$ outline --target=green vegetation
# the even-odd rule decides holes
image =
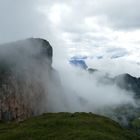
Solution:
[[[140,133],[140,118],[138,118],[132,121],[132,128],[139,133]]]
[[[19,123],[15,122],[8,123],[0,122],[0,140],[139,140],[140,138],[140,137],[135,134],[135,133],[131,132],[125,128],[122,127],[117,123],[105,117],[100,116],[92,114],[93,113],[73,113],[75,114],[67,113],[48,113],[40,116],[31,118],[25,121]]]

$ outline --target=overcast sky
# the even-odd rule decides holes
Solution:
[[[90,64],[93,60],[106,61],[110,60],[116,62],[116,58],[120,62],[124,61],[128,61],[137,65],[137,70],[139,70],[140,59],[140,14],[139,10],[140,4],[140,0],[0,0],[0,43],[8,42],[26,38],[31,37],[41,37],[47,39],[52,45],[54,49],[54,57],[60,57],[65,58],[77,55],[87,56]]]

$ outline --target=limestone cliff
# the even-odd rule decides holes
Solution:
[[[52,67],[51,68],[52,60],[52,52],[53,54],[52,48],[48,41],[41,39],[37,39],[32,38],[28,39],[11,43],[0,45],[0,120],[6,120],[4,121],[15,120],[22,120],[29,117],[33,115],[39,114],[45,111],[47,107],[48,106],[44,106],[44,102],[46,102],[46,90],[47,86],[43,86],[45,78],[47,77],[48,81],[51,79]]]

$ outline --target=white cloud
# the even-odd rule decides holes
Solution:
[[[112,52],[108,52],[107,50],[116,48],[120,48],[119,51],[113,53],[118,55],[121,54],[121,55],[126,54],[123,58],[127,61],[139,63],[140,51],[139,47],[140,43],[140,26],[139,17],[140,19],[139,8],[140,4],[139,0],[87,0],[52,0],[26,0],[22,1],[14,0],[11,1],[7,0],[0,0],[0,41],[1,43],[20,39],[30,37],[41,37],[45,38],[50,41],[54,49],[54,60],[63,59],[75,55],[86,55],[92,58],[99,56],[103,56],[107,59],[112,56]]]

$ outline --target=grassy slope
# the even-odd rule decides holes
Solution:
[[[89,113],[90,114],[84,113],[76,113],[72,114],[68,113],[48,113],[38,117],[34,117],[20,123],[0,123],[0,140],[136,140],[140,139],[137,135],[123,128],[115,122],[105,117],[100,116]]]

